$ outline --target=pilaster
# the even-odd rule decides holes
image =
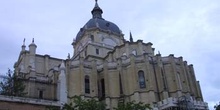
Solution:
[[[57,90],[58,88],[58,95],[59,97],[58,98],[61,104],[63,104],[67,103],[67,92],[66,77],[66,70],[63,60],[60,67],[60,72],[59,77],[58,86]]]

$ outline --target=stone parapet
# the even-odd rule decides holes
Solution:
[[[37,105],[54,106],[61,106],[61,103],[60,105],[59,101],[46,100],[42,99],[27,98],[25,97],[18,97],[10,96],[0,95],[0,101],[5,102],[3,101],[7,102],[22,103],[32,104]]]

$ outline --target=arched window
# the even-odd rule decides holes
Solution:
[[[179,87],[182,91],[182,84],[180,76],[180,74],[181,73],[177,72],[177,77],[178,81]]]
[[[88,75],[86,75],[84,80],[85,84],[85,93],[89,94],[90,92],[90,80]]]
[[[104,38],[103,41],[103,43],[111,46],[116,46],[117,45],[115,41],[109,38]]]
[[[144,71],[140,70],[139,72],[138,70],[138,76],[139,84],[140,88],[146,88],[145,79],[144,75]]]
[[[120,94],[123,94],[122,82],[121,77],[121,73],[119,73],[119,84],[120,90]]]
[[[94,40],[94,35],[92,35],[90,36],[92,43]]]

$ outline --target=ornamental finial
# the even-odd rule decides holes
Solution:
[[[32,43],[34,43],[34,37],[32,40]]]
[[[102,10],[99,6],[97,2],[99,1],[97,0],[95,0],[95,6],[91,12],[93,16],[93,18],[101,18],[102,20],[102,15],[103,11]]]
[[[25,39],[24,37],[23,44],[24,46],[25,44]]]

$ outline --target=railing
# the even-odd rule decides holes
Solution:
[[[157,106],[159,109],[160,110],[167,108],[175,107],[179,107],[182,108],[180,107],[184,108],[182,107],[188,108],[192,108],[189,110],[194,109],[199,109],[208,110],[208,104],[206,102],[191,100],[187,100],[187,99],[183,97],[177,98],[170,97],[170,98],[165,99],[157,103]]]

